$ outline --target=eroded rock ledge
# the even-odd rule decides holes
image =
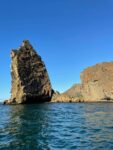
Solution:
[[[36,52],[28,40],[24,40],[22,44],[18,49],[14,50],[12,50],[11,55],[12,63],[11,68],[12,86],[11,95],[11,99],[4,102],[4,104],[23,104],[34,103],[47,102],[51,100],[52,93],[52,89],[49,77],[44,63],[41,58]]]

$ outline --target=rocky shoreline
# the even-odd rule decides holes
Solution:
[[[81,78],[81,84],[76,84],[74,85],[64,93],[55,92],[52,87],[50,79],[45,65],[40,56],[34,49],[28,40],[24,40],[22,44],[19,48],[15,50],[13,49],[11,52],[11,60],[12,58],[11,69],[12,84],[11,93],[11,97],[9,100],[5,100],[3,104],[29,104],[33,103],[54,102],[76,102],[74,103],[83,102],[113,102],[113,62],[108,62],[100,63],[86,69],[82,72],[80,76]]]

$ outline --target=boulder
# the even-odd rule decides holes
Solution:
[[[51,100],[52,93],[52,89],[49,77],[44,63],[41,58],[36,52],[28,40],[24,40],[21,46],[17,49],[16,50],[12,50],[11,55],[12,62],[11,69],[12,84],[11,95],[11,99],[4,102],[6,104],[23,104],[36,103],[47,102]]]

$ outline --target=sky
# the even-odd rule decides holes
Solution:
[[[6,99],[10,97],[11,85],[11,81],[10,68],[11,62],[10,55],[11,49],[19,47],[24,39],[28,39],[36,50],[41,56],[46,65],[49,74],[53,89],[62,92],[70,88],[73,84],[81,82],[80,79],[80,74],[84,69],[97,63],[109,61],[113,61],[113,0],[1,0],[0,3],[0,69],[0,100]]]

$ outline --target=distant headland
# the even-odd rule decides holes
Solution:
[[[19,48],[15,50],[13,49],[11,52],[11,57],[12,61],[11,68],[12,86],[11,93],[11,98],[7,100],[4,101],[4,104],[28,104],[33,103],[54,102],[99,102],[108,101],[112,102],[113,100],[113,62],[104,62],[88,68],[83,71],[80,76],[82,81],[81,84],[77,84],[73,85],[70,89],[65,92],[61,94],[60,93],[53,90],[52,87],[48,73],[46,67],[39,54],[36,53],[36,52],[28,40],[24,40],[22,44]]]

